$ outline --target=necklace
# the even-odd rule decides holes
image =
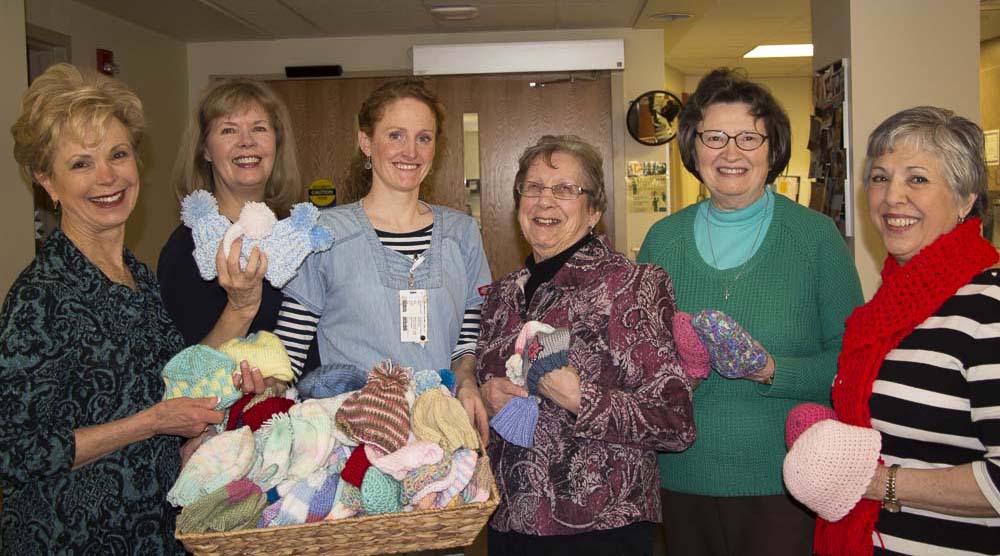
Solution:
[[[727,302],[730,296],[730,287],[734,285],[742,276],[746,265],[753,252],[762,232],[770,203],[770,199],[765,190],[765,205],[761,220],[757,227],[757,232],[753,241],[748,248],[743,261],[738,268],[736,276],[728,284],[720,278],[724,288],[724,301]],[[705,219],[710,251],[713,261],[714,267],[719,271],[719,267],[712,242],[712,231],[709,217],[706,214]],[[708,210],[712,210],[710,206]]]

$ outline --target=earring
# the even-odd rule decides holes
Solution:
[[[60,201],[57,199],[52,199],[53,205],[54,206],[53,211],[58,213],[59,209]]]
[[[966,221],[967,215],[960,215],[959,218],[959,222],[960,224],[965,222]]]
[[[372,157],[368,156],[364,165],[365,169],[367,170],[371,170],[372,168],[372,163],[371,158]]]

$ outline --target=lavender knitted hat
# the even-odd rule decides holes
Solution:
[[[494,416],[490,421],[491,427],[505,440],[520,447],[529,448],[533,447],[533,437],[539,414],[539,399],[535,396],[522,397],[514,396]]]

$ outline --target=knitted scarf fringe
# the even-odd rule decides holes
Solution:
[[[870,302],[856,309],[847,321],[837,374],[832,393],[834,407],[840,420],[851,425],[871,427],[869,401],[874,383],[885,356],[918,326],[937,311],[945,301],[974,277],[997,262],[999,253],[981,236],[981,221],[977,218],[970,218],[923,249],[902,267],[891,256],[887,258],[882,271],[882,284]],[[832,523],[818,517],[814,540],[814,553],[820,556],[871,556],[874,552],[872,539],[881,506],[879,501],[863,499],[841,520]]]

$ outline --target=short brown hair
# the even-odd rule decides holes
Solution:
[[[137,150],[145,128],[145,122],[141,101],[125,84],[118,80],[90,71],[82,72],[72,65],[60,63],[50,67],[32,83],[22,97],[21,114],[11,127],[14,144],[13,155],[26,179],[34,180],[35,173],[51,177],[54,151],[63,137],[83,142],[95,130],[104,135],[113,118],[118,120],[126,129],[133,150]]]
[[[678,139],[679,151],[685,168],[701,181],[703,181],[697,167],[697,129],[704,119],[707,109],[715,104],[746,103],[751,116],[764,122],[769,165],[766,183],[771,184],[784,171],[791,157],[791,130],[788,116],[784,109],[767,88],[748,79],[743,73],[727,68],[719,68],[711,72],[700,80],[696,89],[680,112],[678,123],[679,130]]]
[[[179,201],[196,189],[214,191],[215,185],[211,164],[203,157],[212,120],[258,105],[267,114],[275,134],[275,159],[271,174],[266,185],[264,202],[282,218],[288,215],[291,205],[305,199],[305,187],[301,179],[296,158],[294,137],[292,131],[290,117],[283,101],[263,82],[243,78],[218,80],[210,84],[201,95],[198,105],[192,116],[174,167],[174,185]]]
[[[363,103],[358,114],[358,126],[360,131],[371,137],[377,124],[388,107],[397,100],[412,99],[419,101],[428,106],[434,116],[436,127],[435,136],[439,138],[442,133],[445,114],[444,109],[435,93],[428,89],[424,81],[417,78],[403,78],[389,81],[376,88]],[[368,158],[360,149],[350,163],[346,181],[359,197],[365,195],[370,189],[372,181],[372,171],[365,167]]]
[[[607,199],[604,180],[603,158],[597,148],[575,135],[545,135],[540,138],[536,144],[529,147],[523,152],[518,162],[519,166],[515,178],[513,191],[515,202],[515,206],[519,206],[521,196],[517,190],[517,185],[524,180],[531,165],[540,157],[551,167],[553,153],[559,152],[570,155],[577,159],[583,171],[584,184],[574,184],[591,190],[592,194],[587,196],[588,207],[592,210],[604,213],[607,206]]]

